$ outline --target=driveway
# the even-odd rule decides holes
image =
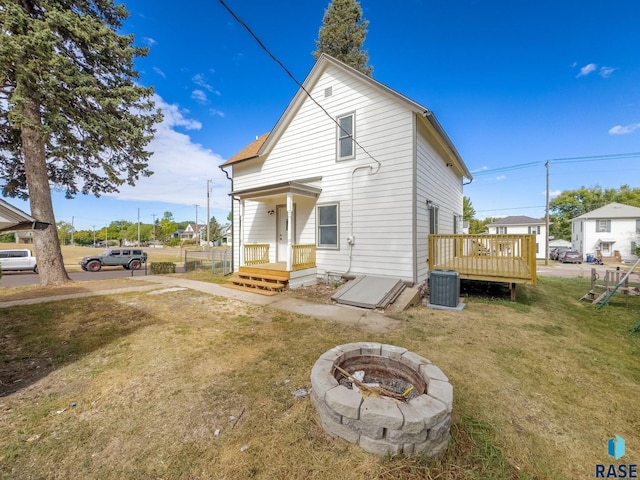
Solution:
[[[570,278],[578,277],[591,278],[591,272],[594,267],[602,279],[603,278],[606,270],[614,270],[621,265],[597,265],[589,263],[576,264],[566,263],[562,263],[551,260],[549,260],[549,266],[541,265],[537,265],[537,275],[540,276]],[[622,268],[626,270],[629,268],[629,265],[623,265]]]

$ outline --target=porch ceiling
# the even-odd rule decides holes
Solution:
[[[285,182],[231,192],[231,195],[241,199],[254,199],[262,197],[266,197],[290,193],[314,198],[318,198],[322,190],[321,188],[316,187],[297,181],[288,181],[290,182]],[[311,180],[319,180],[320,178]]]

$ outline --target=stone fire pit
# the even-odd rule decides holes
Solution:
[[[311,400],[318,412],[323,429],[331,435],[358,444],[367,451],[375,454],[400,453],[408,454],[423,453],[432,456],[437,456],[446,450],[448,444],[453,396],[453,388],[445,374],[428,360],[403,348],[377,343],[360,342],[336,346],[320,356],[312,369],[311,376],[312,389]],[[382,395],[371,395],[366,388],[359,391],[352,389],[352,379],[341,373],[336,367],[346,371],[351,377],[357,370],[365,371],[365,383],[368,375],[382,381],[381,386],[399,384],[403,391],[405,385],[413,386],[411,393],[400,399]]]

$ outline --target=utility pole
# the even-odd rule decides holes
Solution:
[[[152,214],[153,220],[153,238],[154,242],[157,240],[156,235],[156,221],[155,223],[156,214]]]
[[[95,249],[96,245],[96,238],[95,229],[95,225],[92,225],[93,233],[93,246]]]
[[[545,165],[546,169],[546,222],[545,220],[546,225],[545,246],[545,266],[548,265],[549,249],[549,237],[550,233],[549,229],[550,225],[549,218],[549,161],[546,161]]]
[[[200,243],[198,240],[199,235],[198,226],[198,209],[199,205],[197,204],[193,204],[196,210],[195,224],[195,228],[196,240],[198,247]]]
[[[206,232],[207,250],[210,250],[210,202],[211,186],[212,180],[210,179],[208,180],[207,181],[207,228]]]
[[[140,247],[141,245],[140,228],[141,227],[140,222],[140,208],[138,208],[138,239],[137,246]]]
[[[71,225],[72,226],[71,233],[71,244],[73,247],[74,243],[74,216],[72,216],[72,220]]]

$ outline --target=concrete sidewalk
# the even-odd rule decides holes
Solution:
[[[226,288],[218,284],[157,275],[147,276],[130,277],[133,286],[123,288],[35,298],[5,302],[0,302],[0,309],[21,305],[28,305],[47,302],[102,295],[114,295],[130,292],[158,291],[161,289],[178,287],[190,289],[212,295],[234,299],[243,302],[263,306],[277,310],[309,316],[328,321],[333,321],[370,331],[380,333],[388,333],[400,327],[402,322],[378,312],[359,308],[339,305],[325,305],[278,295],[268,296]],[[134,285],[139,281],[155,283],[148,285]]]

